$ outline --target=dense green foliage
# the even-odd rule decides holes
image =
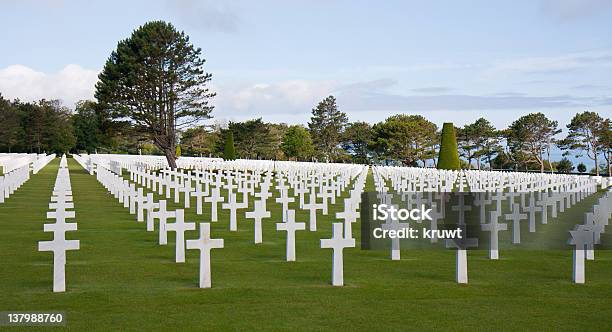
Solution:
[[[401,161],[402,165],[414,166],[424,165],[428,159],[434,159],[437,142],[437,126],[420,115],[412,115],[400,114],[389,117],[383,122],[378,123],[373,126],[374,136],[374,140],[372,144],[374,150],[380,159],[388,159]]]
[[[170,167],[175,168],[177,129],[185,128],[208,118],[213,108],[209,103],[209,99],[215,95],[206,87],[212,76],[203,69],[205,61],[201,55],[201,49],[194,47],[185,33],[177,31],[172,24],[161,21],[154,21],[145,24],[134,31],[130,37],[119,42],[116,49],[111,54],[99,76],[95,95],[102,108],[109,112],[112,117],[122,119],[128,118],[134,131],[150,139],[166,156]]]
[[[221,138],[215,131],[208,131],[205,127],[199,126],[197,127],[189,128],[184,131],[181,136],[181,144],[184,150],[182,151],[185,155],[192,156],[206,156],[204,157],[212,156],[217,154],[218,146],[223,146]]]
[[[559,162],[555,163],[554,162],[554,167],[558,173],[569,173],[573,171],[574,169],[573,163],[567,158],[563,157]]]
[[[554,137],[559,132],[554,121],[548,120],[541,112],[523,116],[506,129],[498,130],[483,117],[456,130],[461,169],[477,168],[553,171],[567,171],[559,166],[560,161],[552,161],[549,155],[552,148],[556,146],[578,156],[587,153],[592,159],[605,160],[609,172],[612,153],[612,138],[611,122],[594,113],[585,112],[573,118],[569,135],[561,141]],[[0,97],[0,152],[83,152],[147,154],[164,155],[163,151],[149,138],[142,135],[121,119],[111,119],[98,103],[91,101],[80,101],[72,112],[57,101],[42,100],[33,104],[7,100]],[[435,124],[419,115],[398,114],[373,125],[363,122],[354,122],[335,128],[338,143],[333,150],[333,160],[337,162],[372,163],[389,163],[416,166],[436,166],[439,152],[440,133]],[[232,132],[234,144],[234,158],[308,161],[326,154],[315,144],[312,136],[315,131],[296,125],[268,123],[258,118],[241,122],[230,122],[226,125],[194,126],[180,131],[177,135],[182,155],[191,156],[225,157],[225,149],[228,133]],[[607,168],[599,162],[594,172]],[[597,121],[585,120],[594,117]],[[567,166],[564,160],[560,166]]]
[[[442,129],[440,148],[439,157],[437,167],[438,169],[451,170],[458,170],[461,168],[460,165],[457,142],[455,128],[452,123],[444,123]]]
[[[550,152],[553,146],[555,140],[554,136],[562,131],[557,129],[558,125],[557,121],[550,120],[542,113],[532,113],[521,117],[512,123],[506,132],[507,145],[515,158],[515,161],[524,163],[535,162],[539,167],[542,173],[545,168],[545,162],[550,160]]]
[[[225,160],[235,160],[236,158],[236,153],[234,143],[233,133],[234,132],[230,131],[226,134],[224,146],[224,156],[223,156]]]
[[[353,162],[366,164],[369,163],[372,153],[371,154],[370,146],[374,138],[374,134],[372,126],[365,122],[352,122],[354,123],[349,123],[344,132],[342,144],[343,148],[351,155]]]
[[[347,115],[339,110],[334,96],[328,96],[317,105],[312,111],[312,116],[308,126],[314,143],[317,149],[318,155],[322,161],[336,161],[340,155],[339,145],[341,141],[342,134],[348,121]]]
[[[282,145],[281,143],[281,148],[286,158],[301,161],[307,161],[314,155],[314,148],[310,134],[304,127],[297,125],[288,127],[284,135]]]
[[[468,124],[457,130],[457,138],[459,143],[461,156],[467,160],[467,167],[469,170],[472,166],[472,160],[475,160],[477,169],[481,169],[481,164],[484,157],[490,165],[493,156],[500,152],[499,145],[501,135],[489,121],[483,118],[479,118],[474,123]]]
[[[226,136],[230,131],[233,135],[233,139],[236,149],[236,157],[244,159],[277,159],[277,154],[280,150],[280,145],[284,131],[273,124],[264,123],[261,118],[256,119],[243,122],[230,122],[228,126],[227,130],[221,130],[221,135]]]
[[[70,151],[75,145],[76,140],[71,119],[70,109],[61,106],[60,102],[56,100],[42,100],[38,102],[21,102],[17,100],[11,102],[4,99],[0,94],[0,151],[13,152],[46,153],[62,153]]]
[[[569,132],[567,136],[562,142],[563,147],[569,150],[574,151],[580,156],[584,153],[595,162],[595,173],[598,175],[600,171],[598,159],[602,153],[607,162],[608,173],[610,173],[610,166],[612,150],[610,144],[612,127],[609,119],[604,119],[598,114],[594,112],[586,111],[575,115],[567,126]]]

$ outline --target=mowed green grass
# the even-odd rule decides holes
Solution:
[[[331,236],[331,216],[342,207],[339,199],[327,218],[319,215],[319,232],[299,231],[296,236],[297,262],[285,263],[285,232],[277,232],[274,226],[280,215],[280,207],[270,199],[268,203],[274,218],[264,221],[263,244],[254,246],[252,221],[244,219],[244,210],[239,215],[239,232],[229,232],[227,211],[220,210],[220,221],[212,224],[212,237],[225,239],[225,248],[212,251],[213,289],[198,289],[199,251],[187,250],[187,263],[174,263],[174,234],[170,232],[168,246],[158,246],[158,232],[150,233],[92,177],[73,160],[69,160],[78,231],[68,233],[68,239],[80,239],[81,249],[67,254],[67,293],[52,294],[52,253],[37,251],[37,241],[52,239],[52,234],[42,232],[47,207],[59,162],[57,158],[0,206],[0,311],[57,310],[67,312],[67,327],[71,330],[222,330],[492,330],[609,330],[612,325],[612,251],[598,251],[596,261],[587,261],[587,285],[574,285],[571,280],[572,251],[502,251],[500,261],[488,261],[486,251],[472,251],[469,255],[469,285],[457,285],[454,280],[455,256],[453,251],[402,251],[402,261],[391,261],[387,251],[364,251],[357,248],[345,250],[345,287],[331,287],[332,251],[319,248],[319,239]],[[209,205],[205,205],[205,215],[196,216],[194,200],[186,215],[187,222],[204,222],[209,220]],[[297,221],[307,221],[306,212],[298,212]],[[195,230],[186,235],[187,239],[198,237]],[[359,236],[359,226],[354,224],[354,233]]]

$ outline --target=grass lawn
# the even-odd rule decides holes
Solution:
[[[574,285],[571,280],[572,254],[570,250],[530,251],[520,250],[502,251],[500,261],[489,261],[486,251],[471,251],[469,257],[469,285],[461,286],[454,282],[455,256],[453,251],[404,250],[401,261],[391,261],[386,251],[364,251],[357,248],[345,250],[345,288],[331,287],[332,250],[319,248],[319,239],[331,237],[331,223],[329,217],[318,217],[318,232],[300,231],[296,234],[297,262],[285,263],[285,232],[276,232],[274,219],[264,219],[263,244],[254,245],[252,220],[244,220],[244,213],[239,213],[239,232],[229,232],[227,211],[220,209],[220,221],[212,224],[212,238],[225,238],[225,248],[212,251],[212,289],[198,289],[199,251],[187,250],[187,263],[174,263],[174,233],[169,233],[169,245],[159,247],[157,232],[150,233],[92,177],[73,160],[69,160],[78,231],[67,233],[67,238],[80,240],[81,250],[67,253],[67,293],[52,294],[52,253],[37,251],[37,241],[51,239],[52,234],[42,232],[47,207],[59,163],[59,157],[31,179],[0,207],[0,311],[57,310],[67,312],[67,328],[78,331],[97,330],[259,330],[434,330],[609,330],[612,325],[612,251],[597,251],[596,261],[587,261],[587,285]],[[195,216],[195,201],[186,213],[187,222],[209,221],[209,204],[205,205],[204,216]],[[268,205],[273,217],[280,216],[280,207],[270,199]],[[571,219],[581,223],[583,211],[569,210]],[[298,212],[297,221],[307,221],[307,211]],[[330,211],[331,216],[341,208],[341,199]],[[186,233],[186,239],[197,238],[197,231]],[[359,236],[358,225],[353,225],[354,233]]]

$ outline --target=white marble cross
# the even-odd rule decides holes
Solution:
[[[267,199],[271,197],[272,195],[269,191],[270,184],[266,182],[262,182],[260,185],[260,190],[259,192],[254,194],[255,197],[260,198],[263,202],[265,208],[267,209]]]
[[[200,183],[196,183],[196,186],[195,191],[190,194],[196,198],[196,214],[200,216],[203,212],[202,205],[202,198],[208,196],[208,194],[206,191],[202,191],[202,184]]]
[[[242,202],[238,203],[237,206],[238,209],[244,209],[248,208],[249,204],[249,190],[246,184],[239,191],[242,195]]]
[[[309,230],[312,231],[316,231],[317,229],[317,215],[316,211],[318,210],[322,210],[323,208],[323,204],[321,203],[317,203],[316,200],[316,196],[315,192],[314,187],[313,187],[310,192],[309,197],[309,203],[307,203],[303,204],[303,208],[309,210]]]
[[[271,215],[269,211],[266,210],[264,200],[256,200],[254,203],[254,211],[249,211],[245,213],[245,217],[250,219],[254,219],[254,243],[257,244],[262,243],[262,218],[270,218]]]
[[[183,192],[183,187],[181,182],[180,180],[181,178],[177,175],[175,175],[175,179],[173,183],[172,184],[174,187],[174,203],[178,204],[180,201],[180,194],[182,190]]]
[[[294,192],[299,196],[299,207],[300,209],[304,209],[304,202],[305,204],[304,194],[308,193],[308,189],[306,187],[305,183],[301,182],[299,182],[297,187]]]
[[[450,207],[452,211],[457,211],[458,213],[458,219],[457,223],[460,225],[464,225],[465,223],[465,212],[471,211],[472,207],[468,205],[465,204],[465,197],[463,193],[460,193],[457,195],[458,199],[458,204],[454,206]]]
[[[147,199],[144,205],[145,206],[146,214],[146,229],[149,233],[154,231],[154,221],[153,214],[156,208],[159,208],[159,203],[155,203],[154,200],[153,193],[148,193],[147,195]]]
[[[228,203],[223,203],[222,206],[223,209],[229,209],[230,213],[230,231],[237,231],[237,213],[238,205],[236,201],[236,194],[230,191],[228,191]]]
[[[167,245],[167,232],[166,223],[169,218],[176,218],[176,211],[167,211],[167,200],[161,200],[157,203],[158,205],[158,211],[152,212],[151,215],[153,219],[159,219],[159,245]]]
[[[574,230],[569,232],[571,235],[570,244],[576,245],[573,254],[573,279],[574,283],[585,284],[585,250],[588,245],[593,243],[594,236],[593,231],[585,230]]]
[[[355,247],[355,239],[351,238],[347,238],[343,236],[343,223],[333,223],[333,235],[331,239],[321,239],[321,248],[333,248],[332,280],[332,286],[344,286],[343,271],[343,248],[351,248]]]
[[[478,238],[464,238],[462,239],[449,239],[445,240],[447,248],[456,248],[456,282],[462,284],[468,284],[468,270],[467,251],[466,247],[476,247],[478,244]]]
[[[473,194],[475,195],[473,203],[475,206],[479,206],[479,211],[480,223],[485,223],[486,221],[486,208],[490,201],[487,201],[485,192],[477,192]]]
[[[65,223],[66,219],[71,219],[75,218],[75,211],[67,211],[63,209],[57,209],[59,210],[48,212],[47,211],[46,217],[47,215],[47,219],[55,219],[57,224],[58,223]]]
[[[353,201],[350,197],[344,199],[344,212],[336,212],[336,218],[344,219],[345,235],[346,238],[353,238],[352,231],[352,223],[356,222],[359,215],[356,210],[356,207],[353,206]]]
[[[489,257],[491,260],[495,260],[499,259],[499,236],[497,232],[507,230],[507,224],[501,223],[498,222],[498,218],[497,211],[490,211],[490,223],[486,224],[481,224],[482,230],[490,232],[490,242]]]
[[[73,202],[59,201],[61,202],[55,202],[49,203],[49,209],[59,210],[74,209],[74,205]]]
[[[409,223],[405,223],[401,222],[396,218],[391,218],[390,213],[385,221],[386,222],[380,225],[383,230],[395,231],[399,231],[403,228],[409,228]],[[401,260],[400,241],[400,237],[391,237],[391,260]]]
[[[333,193],[329,191],[327,186],[323,186],[322,190],[320,191],[319,195],[322,199],[323,208],[322,211],[323,215],[328,215],[329,208],[328,199],[332,199]]]
[[[52,224],[44,224],[44,232],[54,232],[54,239],[51,241],[39,241],[38,246],[38,251],[52,251],[54,254],[54,265],[53,292],[65,292],[65,274],[66,252],[68,250],[77,250],[80,248],[80,244],[79,240],[65,240],[65,231],[73,231],[77,229],[77,223],[66,223],[58,219],[56,223]]]
[[[211,204],[211,221],[213,222],[217,222],[218,220],[218,215],[217,211],[218,205],[217,203],[224,202],[225,198],[220,195],[220,186],[219,188],[218,186],[211,189],[211,196],[207,197],[205,197],[205,202],[210,202]]]
[[[276,224],[277,231],[282,230],[287,232],[286,251],[286,261],[296,261],[295,246],[295,232],[298,230],[305,230],[305,222],[295,222],[295,210],[287,210],[287,221]]]
[[[541,212],[541,223],[543,224],[547,224],[548,214],[548,204],[546,199],[542,199],[544,200],[540,200],[538,203],[539,206],[536,207],[536,211]]]
[[[506,214],[505,219],[513,222],[512,229],[513,227],[513,244],[520,244],[521,240],[521,234],[520,221],[526,219],[528,215],[520,213],[520,208],[519,204],[515,203],[514,202],[512,214]]]
[[[190,207],[190,202],[192,193],[192,189],[191,178],[187,176],[184,181],[183,186],[180,190],[185,193],[184,198],[184,205],[185,209],[191,208]]]
[[[594,245],[600,243],[601,243],[601,234],[605,232],[605,225],[597,221],[596,214],[598,213],[591,212],[587,212],[584,216],[584,225],[578,225],[578,230],[587,230],[593,232],[593,242],[588,244],[586,250],[586,260],[595,260],[595,250]],[[599,212],[599,205],[596,204],[593,208],[593,210]],[[605,218],[600,219],[606,219]]]
[[[146,201],[146,197],[143,192],[143,188],[138,188],[137,193],[135,200],[136,203],[138,204],[137,209],[137,221],[140,222],[144,222],[144,210]]]
[[[195,249],[200,250],[200,265],[199,288],[211,288],[211,274],[210,253],[211,249],[222,248],[224,247],[224,239],[210,239],[210,223],[200,223],[200,239],[187,240],[186,245],[188,249]]]
[[[174,183],[172,180],[172,176],[170,174],[166,174],[164,178],[166,192],[165,193],[166,200],[171,198],[171,193]]]
[[[431,231],[432,229],[432,233],[437,234],[438,224],[438,219],[442,218],[442,214],[443,215],[437,207],[437,203],[433,202],[430,206],[432,210],[431,214],[430,227]],[[438,241],[438,237],[439,236],[435,235],[431,237],[430,242],[433,243],[437,243]]]
[[[123,193],[123,207],[125,208],[129,208],[131,203],[129,202],[132,200],[131,193],[131,188],[128,180],[123,180],[121,189]]]
[[[185,223],[184,218],[184,210],[180,209],[175,211],[176,215],[176,223],[166,223],[166,231],[174,231],[176,234],[176,245],[175,260],[177,263],[181,263],[185,262],[185,240],[184,236],[186,231],[195,230],[196,226],[194,222]]]
[[[529,219],[528,217],[529,223],[529,232],[536,232],[536,220],[535,216],[536,210],[535,197],[533,192],[530,192],[529,197],[529,205],[527,206]]]
[[[288,217],[289,203],[291,203],[295,201],[293,197],[289,197],[288,193],[288,189],[281,189],[280,192],[280,197],[275,200],[278,203],[282,205],[282,219],[285,223]]]

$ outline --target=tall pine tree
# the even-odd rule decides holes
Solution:
[[[111,54],[99,76],[95,95],[101,105],[116,118],[128,119],[138,133],[151,139],[158,148],[163,151],[171,168],[176,168],[176,152],[177,130],[196,124],[201,120],[208,118],[213,108],[208,101],[215,95],[206,87],[212,75],[205,72],[203,67],[205,62],[201,55],[201,49],[194,47],[185,33],[177,31],[172,24],[161,21],[154,21],[145,24],[133,32],[130,38],[119,42],[115,51]]]
[[[311,135],[318,154],[324,159],[329,162],[334,160],[337,156],[339,151],[338,147],[341,141],[343,131],[348,121],[346,114],[338,110],[335,97],[329,96],[316,105],[318,106],[312,110],[312,115],[311,120],[308,124]]]

